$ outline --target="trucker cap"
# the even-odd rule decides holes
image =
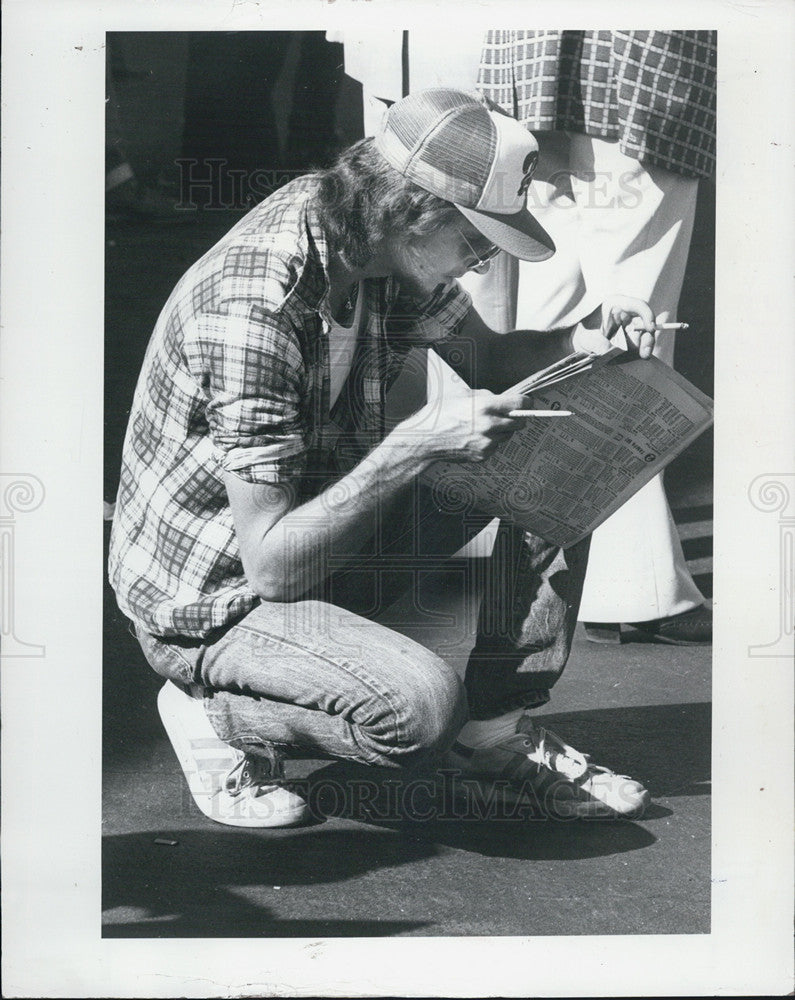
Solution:
[[[455,89],[435,88],[413,93],[391,105],[385,114],[375,141],[376,147],[393,168],[425,190],[454,204],[481,233],[498,246],[516,257],[531,261],[547,260],[556,251],[553,240],[526,208],[526,195],[538,158],[538,145],[531,133],[516,120],[500,112],[491,111],[475,97]]]

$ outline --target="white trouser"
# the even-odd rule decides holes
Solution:
[[[541,263],[519,262],[502,254],[485,276],[471,275],[464,281],[485,321],[502,331],[516,327],[541,330],[572,325],[592,310],[608,294],[625,294],[647,300],[660,321],[675,320],[690,243],[698,183],[666,170],[645,166],[621,153],[617,144],[575,133],[539,133],[540,165],[528,195],[528,206],[553,237],[558,250],[550,260]],[[659,475],[594,532],[580,614],[580,620],[610,622],[656,619],[691,609],[704,601],[688,570]],[[670,365],[673,361],[674,335],[661,331],[653,354]]]

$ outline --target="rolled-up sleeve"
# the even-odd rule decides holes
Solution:
[[[283,313],[267,311],[260,303],[242,300],[222,302],[217,311],[203,313],[196,318],[185,346],[189,369],[194,378],[199,379],[206,393],[205,414],[217,462],[226,471],[232,472],[251,483],[284,483],[300,475],[304,469],[308,434],[303,422],[303,361],[292,327]]]

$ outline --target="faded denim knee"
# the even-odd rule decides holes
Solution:
[[[466,693],[462,682],[450,666],[434,657],[435,662],[421,673],[408,678],[400,690],[390,697],[393,706],[391,726],[376,725],[363,727],[359,734],[380,759],[372,762],[388,766],[413,766],[424,762],[449,749],[468,717]]]

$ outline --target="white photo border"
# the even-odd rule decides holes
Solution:
[[[18,524],[11,590],[17,633],[44,647],[44,654],[2,662],[3,758],[4,995],[11,997],[409,996],[781,995],[792,990],[792,661],[787,656],[750,656],[749,648],[774,638],[788,584],[780,514],[753,501],[753,483],[792,479],[794,259],[795,9],[788,0],[652,4],[566,2],[505,2],[381,0],[300,0],[190,4],[181,0],[87,4],[78,0],[6,0],[3,37],[2,300],[0,427],[3,471],[40,482],[43,502]],[[100,931],[100,836],[102,555],[104,48],[105,31],[272,29],[341,29],[386,21],[411,30],[461,31],[515,25],[718,28],[719,36],[719,131],[717,190],[714,734],[713,916],[711,934],[690,936],[269,940],[104,940]]]

